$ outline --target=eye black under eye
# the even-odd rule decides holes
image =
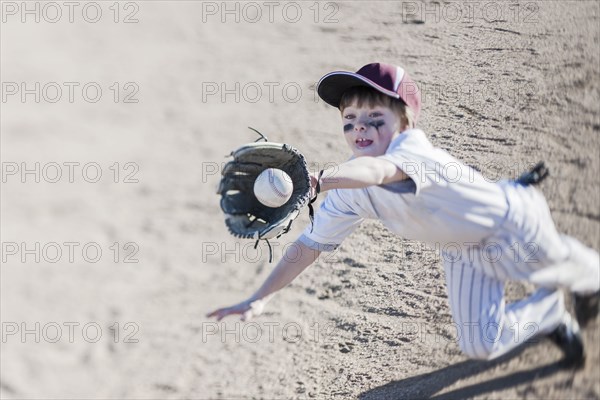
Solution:
[[[380,120],[373,120],[368,122],[368,125],[375,127],[376,129],[384,125],[385,123],[383,119],[378,119]]]

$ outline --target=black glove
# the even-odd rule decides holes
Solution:
[[[231,234],[237,237],[257,240],[277,238],[288,232],[292,223],[304,206],[309,204],[311,184],[308,167],[304,157],[298,150],[289,145],[271,142],[257,142],[244,145],[231,153],[233,160],[227,163],[222,172],[222,176],[217,193],[222,196],[220,204],[221,208],[225,214],[225,222]],[[267,168],[274,168],[281,169],[289,175],[293,184],[293,192],[289,200],[283,205],[277,208],[268,207],[259,202],[253,191],[254,183],[259,174]]]

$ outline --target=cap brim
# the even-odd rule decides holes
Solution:
[[[355,73],[343,71],[335,71],[323,76],[317,84],[317,93],[325,102],[334,107],[339,108],[340,102],[343,95],[350,88],[359,86],[370,87],[386,95],[396,98],[400,98],[399,94],[395,92],[386,89],[378,85],[364,76]]]

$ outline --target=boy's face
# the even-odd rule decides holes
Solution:
[[[372,156],[374,157],[384,155],[391,141],[397,132],[401,132],[401,122],[399,117],[391,110],[384,106],[377,106],[371,107],[365,104],[363,107],[359,107],[354,103],[344,109],[342,113],[344,134],[347,143],[356,157],[365,156]]]

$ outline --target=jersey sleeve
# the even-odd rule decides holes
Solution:
[[[405,173],[414,183],[416,187],[415,192],[416,196],[424,189],[430,186],[437,177],[439,173],[430,161],[430,157],[423,157],[424,153],[432,155],[436,150],[426,136],[424,132],[418,129],[411,129],[404,132],[391,143],[386,153],[381,158],[390,161]]]
[[[299,240],[309,248],[320,251],[333,251],[358,227],[363,220],[363,218],[353,211],[347,199],[345,199],[341,191],[336,189],[328,192],[327,196],[315,214],[314,224],[309,224],[300,237]]]

